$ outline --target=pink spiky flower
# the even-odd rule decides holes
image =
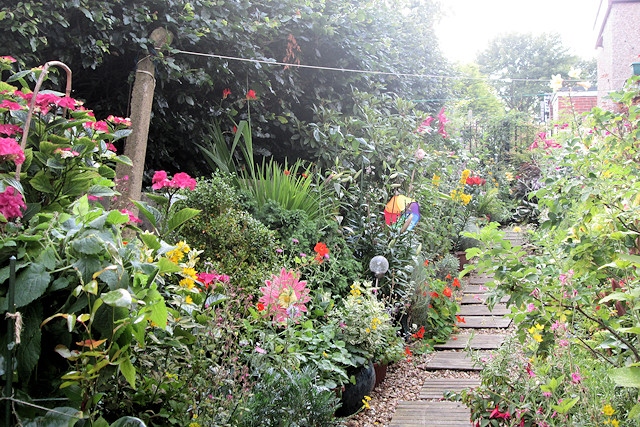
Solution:
[[[307,311],[305,304],[310,301],[309,290],[306,286],[306,281],[300,281],[298,272],[292,271],[288,271],[283,267],[279,275],[272,275],[271,279],[265,280],[265,286],[260,288],[262,295],[258,301],[264,305],[267,314],[273,316],[273,320],[278,323],[284,323],[288,319],[294,319],[302,315],[302,313]]]

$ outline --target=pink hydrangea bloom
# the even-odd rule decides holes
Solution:
[[[20,104],[10,100],[5,99],[1,102],[0,103],[0,108],[5,108],[12,111],[16,110],[20,110],[27,107],[24,107]]]
[[[129,219],[129,222],[134,223],[142,223],[142,220],[141,220],[132,212],[126,209],[121,209],[120,212],[128,215]]]
[[[180,172],[175,174],[171,182],[170,183],[170,187],[177,188],[188,188],[193,191],[196,186],[196,180],[190,177],[187,173]]]
[[[167,175],[166,171],[156,171],[152,179],[152,189],[157,190],[158,190],[168,185],[169,180],[167,179]]]
[[[25,160],[24,152],[20,146],[15,139],[11,138],[0,138],[0,161],[12,161],[16,164],[22,164]]]
[[[130,118],[124,118],[116,116],[110,115],[109,115],[106,120],[113,123],[117,125],[120,125],[131,126],[131,122]]]
[[[260,303],[264,304],[267,314],[273,316],[274,321],[280,323],[286,322],[287,319],[294,319],[302,315],[302,313],[307,311],[305,304],[310,301],[309,290],[306,286],[306,281],[299,281],[299,274],[294,271],[287,271],[284,267],[278,276],[272,275],[272,279],[264,281],[266,286],[260,288],[262,295],[259,299]]]
[[[230,280],[229,276],[223,274],[219,274],[215,272],[209,273],[203,272],[197,273],[197,279],[206,287],[204,288],[209,288],[212,284],[217,283],[228,284]]]
[[[20,126],[13,124],[0,124],[0,134],[2,134],[10,137],[22,132],[22,128]]]
[[[15,218],[22,217],[23,212],[26,208],[22,195],[12,187],[8,185],[3,193],[0,193],[0,214],[4,215],[5,218],[9,220]]]

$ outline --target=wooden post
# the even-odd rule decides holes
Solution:
[[[126,208],[135,211],[131,200],[140,200],[144,167],[155,85],[155,69],[150,54],[138,62],[132,93],[131,106],[131,121],[132,131],[126,140],[124,155],[132,160],[133,166],[118,164],[116,168],[116,188],[121,194],[114,204],[117,209]],[[150,38],[158,50],[164,45],[170,43],[172,34],[163,28],[157,28],[151,34]]]

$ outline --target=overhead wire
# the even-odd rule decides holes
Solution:
[[[501,81],[506,83],[517,82],[549,82],[550,78],[523,78],[493,77],[489,76],[483,77],[457,76],[417,73],[409,73],[393,72],[370,70],[363,70],[348,68],[333,67],[282,62],[266,59],[243,58],[235,56],[206,53],[175,49],[171,51],[174,54],[181,54],[235,61],[257,63],[267,65],[312,69],[318,70],[335,71],[351,73],[379,75],[403,77],[430,78],[440,79],[463,80],[496,81]],[[564,79],[565,82],[577,82],[581,80]]]

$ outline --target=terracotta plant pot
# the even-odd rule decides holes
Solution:
[[[380,385],[384,380],[386,377],[388,366],[388,364],[374,363],[374,367],[376,378],[374,386],[374,389]]]

